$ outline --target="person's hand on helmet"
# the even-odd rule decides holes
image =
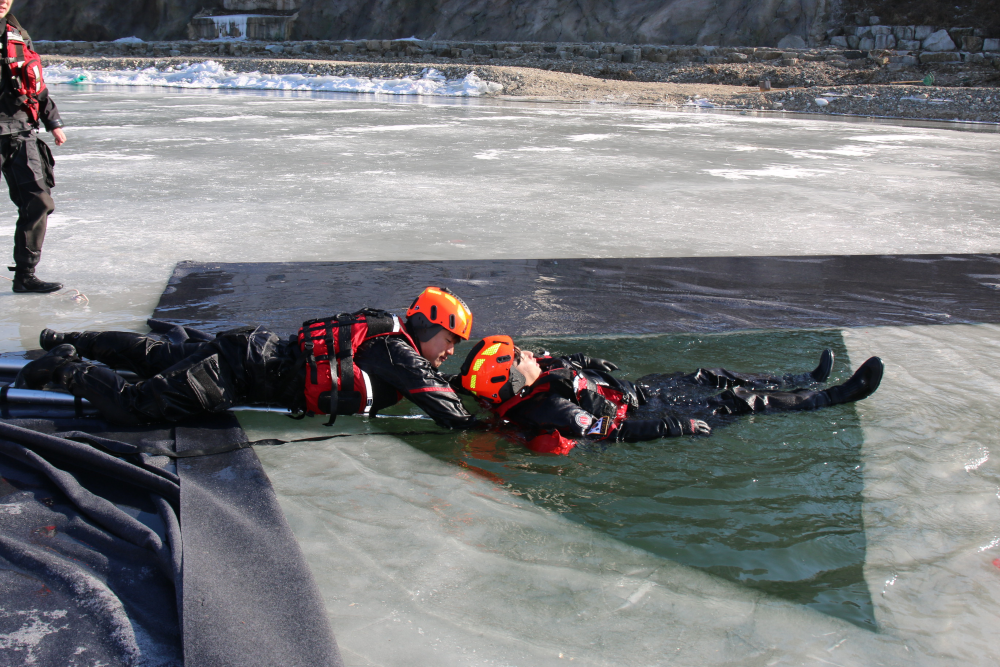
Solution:
[[[617,371],[620,367],[609,361],[598,358],[592,358],[580,353],[576,353],[566,357],[572,362],[578,365],[583,369],[588,369],[606,372],[612,372]]]

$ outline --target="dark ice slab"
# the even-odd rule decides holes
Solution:
[[[947,255],[644,258],[630,259],[474,260],[393,262],[202,263],[186,262],[178,264],[156,311],[156,317],[215,331],[246,324],[260,324],[280,333],[294,332],[305,319],[372,306],[401,312],[424,286],[434,284],[452,287],[474,310],[476,336],[497,332],[531,336],[725,331],[749,329],[845,327],[1000,322],[1000,254]]]

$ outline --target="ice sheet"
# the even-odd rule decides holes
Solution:
[[[33,347],[40,327],[142,329],[177,261],[263,261],[945,253],[1000,252],[1000,191],[996,169],[1000,137],[915,126],[742,117],[591,106],[542,106],[463,100],[453,103],[390,103],[343,95],[222,93],[56,85],[51,90],[66,119],[69,142],[56,153],[56,204],[39,273],[84,291],[90,304],[67,296],[27,297],[0,290],[0,350]],[[880,328],[849,354],[882,353],[890,366],[882,390],[862,406],[866,424],[866,521],[870,528],[868,572],[882,636],[782,603],[666,563],[678,578],[649,588],[639,570],[599,572],[598,557],[653,568],[651,558],[533,507],[482,499],[489,488],[393,439],[357,439],[270,460],[267,467],[334,611],[335,629],[357,664],[412,664],[400,643],[446,664],[487,663],[515,665],[573,662],[655,664],[680,647],[688,664],[992,664],[997,661],[996,556],[996,403],[976,396],[996,394],[995,328],[927,327],[934,335]],[[512,512],[488,548],[469,547],[463,512]],[[378,527],[385,510],[395,511],[424,532]],[[435,608],[428,593],[447,583],[468,585],[470,593],[449,591],[448,604]],[[538,618],[553,608],[563,621],[542,638]],[[813,178],[780,178],[772,167],[825,171]],[[538,563],[514,558],[521,536],[539,558]],[[574,543],[601,545],[595,557],[573,555]],[[313,491],[329,471],[331,501]],[[527,606],[509,602],[521,587],[532,593]],[[727,180],[710,169],[737,170],[751,177]],[[414,604],[410,591],[426,591],[429,607]],[[607,614],[594,622],[577,615],[595,608]],[[0,237],[13,235],[10,204]],[[575,141],[580,135],[617,135],[611,140]],[[352,619],[358,599],[375,608]],[[973,368],[984,368],[967,384],[955,383]],[[484,609],[491,623],[468,623]],[[496,161],[474,158],[495,150]],[[412,542],[395,549],[404,532]]]
[[[857,407],[864,433],[865,485],[864,519],[868,541],[867,576],[878,622],[884,632],[907,638],[907,645],[919,655],[946,657],[971,664],[988,664],[1000,658],[1000,646],[995,629],[1000,609],[1000,569],[991,562],[1000,555],[1000,442],[1000,424],[996,409],[1000,396],[1000,326],[983,325],[860,329],[845,332],[845,342],[852,356],[859,358],[879,351],[887,360],[882,389]]]

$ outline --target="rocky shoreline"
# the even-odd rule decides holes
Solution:
[[[268,57],[237,57],[214,54],[159,57],[43,56],[46,66],[58,65],[93,70],[136,70],[151,67],[162,68],[212,60],[235,72],[259,72],[267,74],[306,74],[379,78],[419,77],[426,68],[435,68],[450,79],[460,79],[471,73],[486,81],[502,85],[501,98],[553,102],[655,105],[671,108],[732,110],[740,113],[779,112],[1000,124],[1000,73],[991,62],[890,67],[889,57],[870,54],[850,60],[821,52],[797,52],[798,58],[769,58],[745,62],[646,62],[625,63],[606,59],[553,60],[525,55],[512,62],[475,62],[471,57],[392,58],[339,53],[337,58],[303,58],[293,54],[267,52]],[[761,91],[760,81],[770,81],[771,91]],[[936,85],[922,84],[931,77]]]

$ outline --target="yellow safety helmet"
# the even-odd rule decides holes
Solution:
[[[511,398],[525,386],[525,377],[514,367],[515,361],[514,357],[515,353],[513,341],[510,336],[498,335],[484,338],[470,351],[461,369],[461,382],[463,387],[476,396],[499,404]]]

